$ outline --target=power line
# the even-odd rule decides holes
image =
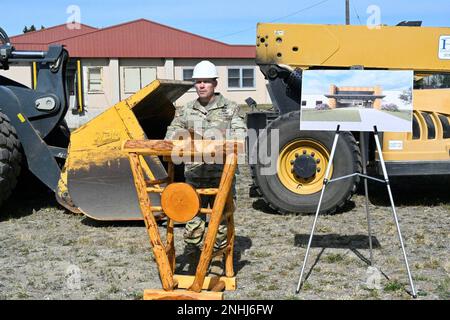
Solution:
[[[362,23],[357,11],[356,6],[353,5],[353,1],[351,5],[354,11],[354,13],[355,13],[360,24],[361,26],[362,24]]]
[[[324,3],[329,1],[331,0],[323,0],[316,3],[289,14],[281,17],[279,17],[269,21],[269,23],[275,22],[298,14],[304,11],[311,9]],[[255,30],[256,27],[254,26],[249,28],[238,31],[228,34],[221,36],[215,38],[218,39],[219,39],[231,36],[244,32],[251,30]]]
[[[277,18],[273,20],[272,20],[268,22],[273,22],[286,18],[290,17],[307,10],[311,9],[324,3],[329,1],[331,0],[323,0],[307,7],[301,9],[295,12],[285,16]]]
[[[215,37],[215,39],[219,39],[235,35],[241,33],[252,30],[256,29],[254,28],[256,27],[252,27],[245,29],[232,33],[224,35],[219,37]]]

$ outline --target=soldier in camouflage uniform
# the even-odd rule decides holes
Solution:
[[[239,106],[234,102],[227,99],[220,94],[215,93],[215,89],[217,85],[217,72],[215,67],[210,61],[202,61],[194,68],[193,78],[195,81],[195,88],[199,98],[190,102],[178,110],[173,121],[168,128],[165,139],[177,139],[177,131],[182,130],[203,131],[210,129],[217,129],[224,133],[227,132],[227,138],[236,139],[243,139],[245,135],[246,126],[242,118],[239,114]],[[189,163],[191,164],[185,164],[185,174],[186,182],[190,184],[195,188],[213,188],[218,187],[223,169],[223,165],[219,164]],[[206,219],[205,215],[197,216],[186,224],[184,235],[184,239],[187,246],[187,251],[197,250],[200,246],[204,236],[205,231]],[[226,219],[222,219],[214,246],[215,250],[223,249],[227,242]],[[214,196],[202,196],[202,207],[213,206],[214,200]],[[234,199],[236,199],[235,184],[235,178],[232,187]]]

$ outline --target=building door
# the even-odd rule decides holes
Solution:
[[[156,79],[157,75],[156,68],[152,67],[124,67],[123,72],[123,85],[125,97],[126,98],[142,89]]]

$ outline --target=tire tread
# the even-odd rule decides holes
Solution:
[[[256,171],[258,166],[252,164],[251,169],[251,175],[254,186],[256,191],[267,205],[272,209],[276,211],[281,214],[285,214],[294,213],[289,211],[282,208],[275,203],[270,200],[262,191],[258,184]],[[355,159],[354,168],[355,172],[361,172],[362,168],[362,163],[360,151],[357,142],[353,135],[349,132],[341,132],[341,138],[346,139],[352,149],[353,157]],[[361,178],[357,177],[352,187],[341,201],[331,208],[325,211],[321,211],[322,214],[332,214],[338,211],[343,208],[356,192],[357,188],[360,179]],[[270,124],[268,128],[273,127],[277,127],[279,128],[282,122],[298,119],[298,111],[293,111],[280,116],[277,118]]]
[[[10,123],[9,118],[4,114],[0,112],[0,150],[1,154],[0,161],[0,207],[6,199],[8,199],[16,185],[21,170],[22,158],[22,153],[20,147],[21,146],[15,129]]]

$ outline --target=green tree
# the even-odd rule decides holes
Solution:
[[[31,25],[28,29],[28,26],[25,26],[23,30],[23,33],[26,33],[36,31],[36,27],[33,25],[35,24]],[[42,30],[43,25],[41,28]]]
[[[412,89],[411,87],[405,90],[399,95],[399,99],[400,99],[406,103],[407,104],[411,104],[412,100]]]
[[[445,74],[444,76],[443,74],[442,85],[441,87],[446,88],[450,88],[450,76],[449,74]]]

